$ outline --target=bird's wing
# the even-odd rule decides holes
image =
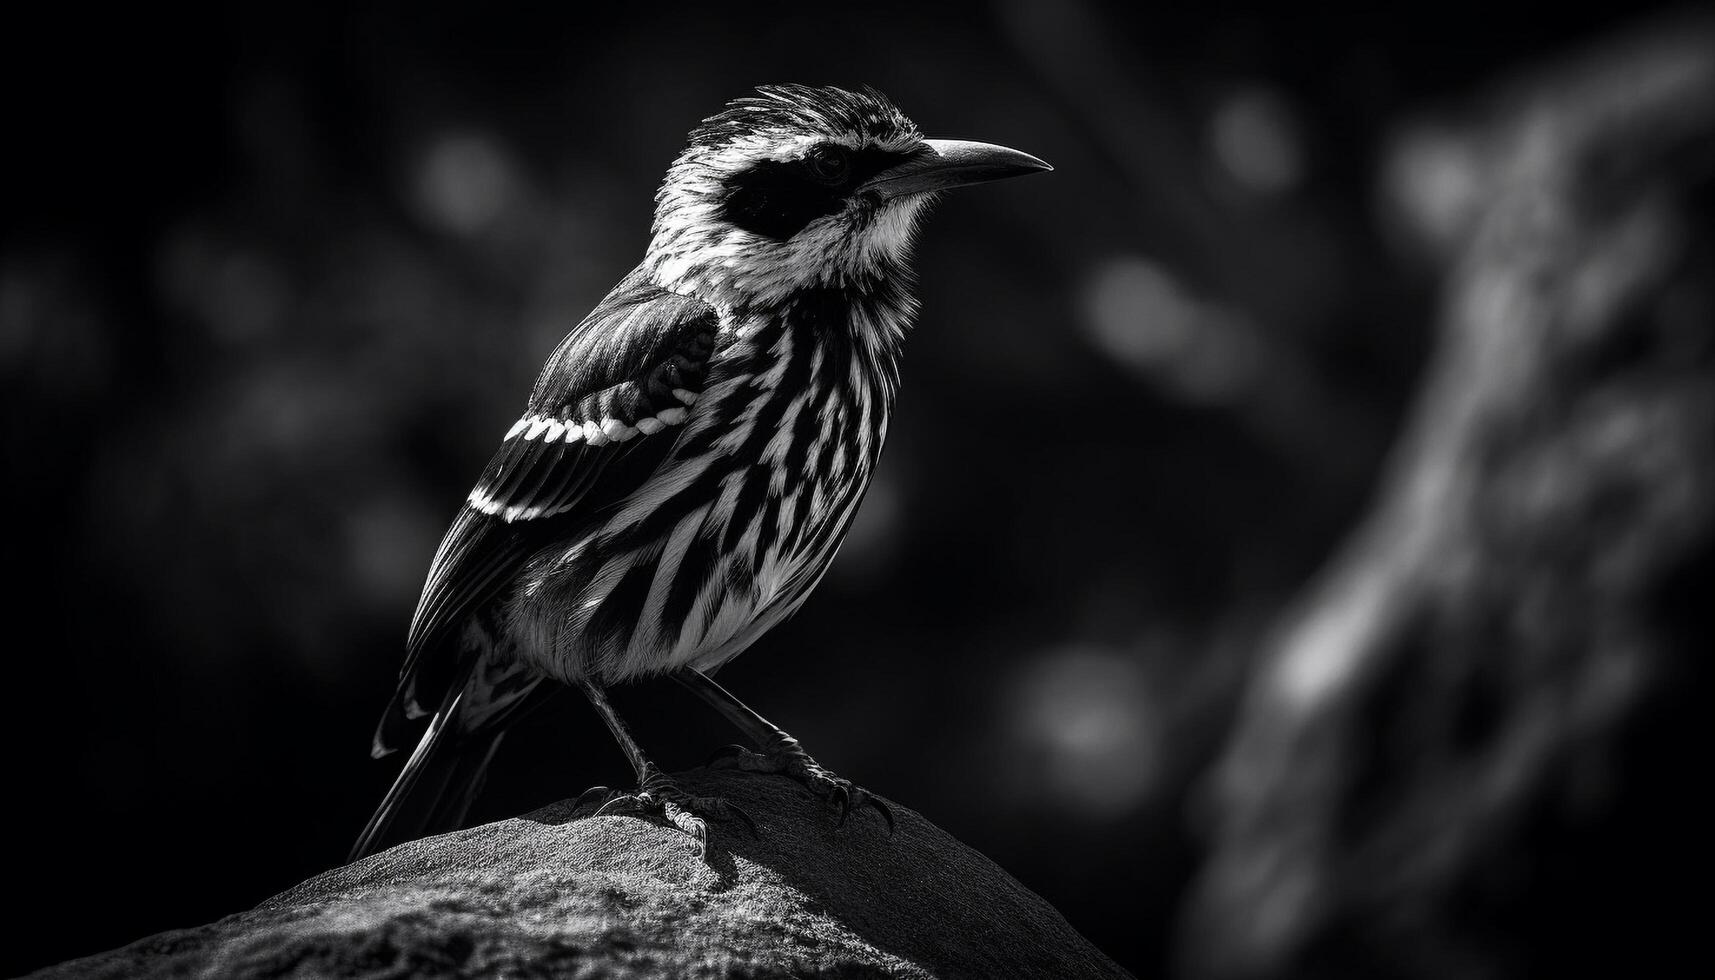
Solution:
[[[403,718],[434,710],[461,673],[456,638],[465,618],[504,588],[517,570],[536,551],[569,532],[591,512],[634,491],[655,470],[700,395],[719,326],[715,310],[699,300],[661,290],[634,274],[611,293],[556,349],[536,382],[523,416],[510,428],[438,549],[411,626],[399,690],[377,737],[377,752],[397,747],[392,732]]]

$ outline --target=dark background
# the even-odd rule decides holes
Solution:
[[[1381,152],[1401,124],[1546,57],[1604,39],[1641,11],[1444,4],[1406,10],[1113,4],[661,5],[438,7],[401,3],[4,15],[6,167],[0,276],[0,451],[5,457],[8,801],[14,912],[0,967],[10,974],[237,911],[338,862],[397,768],[366,753],[432,548],[556,340],[642,255],[655,187],[691,125],[760,82],[876,84],[932,135],[1000,141],[1052,161],[1057,173],[958,193],[934,213],[919,248],[922,312],[885,461],[851,538],[813,601],[722,673],[722,681],[840,772],[934,819],[1048,898],[1092,941],[1141,976],[1168,962],[1177,909],[1199,860],[1198,778],[1219,750],[1253,652],[1270,623],[1363,512],[1430,349],[1436,275],[1393,235],[1379,193]],[[630,777],[625,762],[585,706],[568,696],[509,737],[477,818],[495,819]],[[619,691],[618,704],[669,768],[690,766],[732,737],[670,683]],[[1635,820],[1615,798],[1591,819]]]

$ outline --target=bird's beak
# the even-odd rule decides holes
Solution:
[[[998,145],[972,141],[927,139],[919,150],[904,162],[876,175],[860,187],[860,191],[873,193],[885,200],[1051,170],[1052,166],[1029,154]]]

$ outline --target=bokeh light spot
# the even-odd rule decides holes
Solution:
[[[1018,675],[1011,692],[1015,737],[1027,748],[1022,757],[1030,761],[1028,782],[1035,797],[1068,801],[1096,818],[1120,817],[1137,807],[1155,784],[1159,763],[1143,665],[1115,652],[1089,648],[1052,650]]]
[[[430,221],[448,231],[460,234],[472,234],[485,230],[503,215],[518,193],[520,176],[509,154],[493,139],[480,134],[456,133],[443,135],[431,143],[421,156],[417,166],[416,191],[419,205]]]
[[[1242,90],[1229,97],[1218,106],[1210,119],[1209,136],[1212,153],[1226,172],[1243,187],[1258,194],[1278,194],[1291,190],[1303,180],[1305,166],[1305,153],[1299,125],[1289,102],[1271,90],[1259,87]]]
[[[1240,400],[1254,383],[1262,358],[1251,328],[1234,310],[1196,297],[1175,275],[1158,263],[1137,255],[1111,259],[1095,268],[1082,286],[1080,301],[1085,332],[1095,346],[1114,361],[1185,400],[1200,403],[1224,403]]]
[[[1439,248],[1451,246],[1477,220],[1484,198],[1484,181],[1478,157],[1468,143],[1436,128],[1424,127],[1401,139],[1396,150],[1387,161],[1382,172],[1383,198],[1401,212],[1404,230]]]

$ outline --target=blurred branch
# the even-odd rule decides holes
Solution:
[[[1715,172],[1715,28],[1702,20],[1669,22],[1496,90],[1465,122],[1422,124],[1394,146],[1387,189],[1397,212],[1447,265],[1436,356],[1373,510],[1266,650],[1211,788],[1212,847],[1182,934],[1184,963],[1195,975],[1492,975],[1540,965],[1534,950],[1499,946],[1491,923],[1531,899],[1505,884],[1522,863],[1568,858],[1532,852],[1524,827],[1546,811],[1561,826],[1602,805],[1600,760],[1652,690],[1695,650],[1663,623],[1663,604],[1691,563],[1707,559],[1715,513],[1715,378],[1709,333],[1713,296],[1708,231],[1692,223],[1695,201]],[[1614,938],[1568,931],[1561,957]],[[1534,868],[1537,889],[1555,876]]]

